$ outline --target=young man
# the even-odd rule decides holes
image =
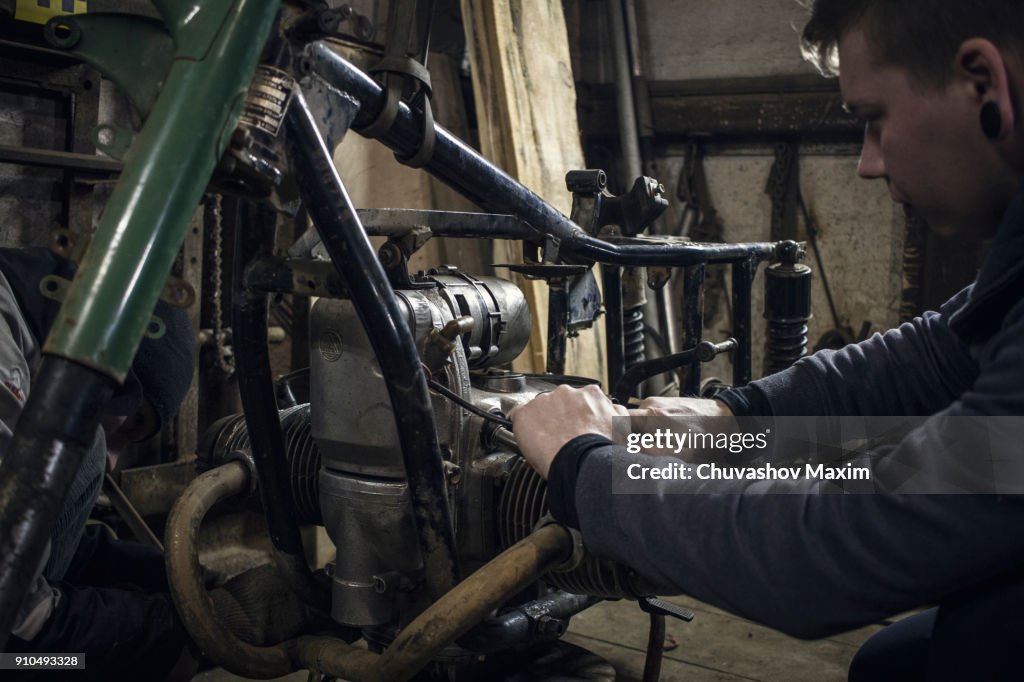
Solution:
[[[1022,674],[1024,586],[1024,499],[991,495],[820,495],[815,481],[733,482],[718,487],[719,494],[664,495],[673,492],[701,492],[699,481],[661,481],[649,495],[612,495],[612,480],[633,463],[653,465],[658,461],[610,443],[612,417],[628,414],[593,387],[579,391],[561,387],[511,414],[523,454],[549,482],[549,500],[557,519],[580,528],[590,550],[631,565],[656,582],[800,637],[815,637],[871,623],[913,607],[940,606],[886,628],[859,652],[850,670],[851,680],[1018,679]],[[895,460],[952,471],[976,454],[950,441],[950,418],[1024,415],[1024,197],[1016,188],[1023,169],[1024,6],[1014,0],[816,0],[804,36],[805,51],[826,69],[838,69],[844,101],[866,124],[859,175],[887,181],[893,200],[920,214],[939,232],[995,241],[975,283],[935,312],[857,345],[808,357],[787,371],[722,394],[720,401],[648,400],[638,414],[799,415],[921,415],[929,418],[891,451],[871,462],[874,476],[884,484]],[[1021,458],[1013,443],[995,444]],[[751,494],[768,489],[789,494]]]

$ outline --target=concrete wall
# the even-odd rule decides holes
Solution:
[[[866,320],[875,331],[897,324],[901,290],[903,215],[889,199],[884,183],[863,181],[855,177],[859,142],[851,137],[814,145],[800,144],[801,189],[819,226],[821,252],[842,324],[858,332]],[[751,78],[812,77],[816,71],[800,58],[799,37],[807,11],[794,0],[721,0],[712,3],[687,0],[636,0],[643,67],[652,86],[674,83],[685,89],[699,82],[719,90],[733,79],[742,79],[749,88]],[[724,223],[724,238],[728,241],[766,241],[770,234],[771,201],[764,188],[774,156],[773,139],[743,141],[710,140],[705,165],[714,203]],[[613,76],[605,1],[581,0],[566,3],[570,24],[576,27],[574,56],[578,79],[590,83],[610,83]],[[667,223],[678,225],[679,202],[674,193],[686,150],[685,140],[657,139],[658,173],[673,204]],[[812,347],[821,334],[833,327],[818,267],[810,255],[805,262],[815,270],[813,293],[815,316],[810,326]],[[762,369],[764,330],[762,319],[763,266],[755,286],[755,377]],[[722,315],[707,330],[706,338],[726,335],[729,325]],[[711,372],[728,379],[730,372],[720,359]]]
[[[858,180],[855,176],[857,156],[849,151],[828,149],[801,155],[801,184],[810,212],[817,218],[821,256],[842,324],[858,332],[865,321],[870,321],[872,330],[882,330],[897,324],[901,287],[903,214],[889,199],[885,184]],[[716,149],[705,160],[713,202],[722,219],[725,242],[765,241],[770,237],[771,201],[764,188],[773,159],[771,147],[744,146]],[[804,262],[815,271],[812,283],[813,317],[808,327],[811,346],[833,326],[819,268],[810,252]],[[765,266],[760,267],[754,286],[754,376],[759,376],[763,365],[764,323],[762,315]],[[705,338],[717,340],[728,336],[730,326],[724,306],[720,305],[720,313],[705,330]],[[673,182],[681,169],[683,158],[670,147],[659,165]],[[730,379],[728,363],[722,358],[711,365],[704,374]],[[678,203],[674,205],[670,220],[676,220]]]

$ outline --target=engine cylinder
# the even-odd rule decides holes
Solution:
[[[289,473],[289,483],[298,523],[322,525],[318,484],[318,475],[321,463],[320,451],[312,436],[309,404],[301,404],[280,411],[279,415],[286,446],[286,457]],[[199,446],[199,468],[206,470],[219,466],[229,460],[236,451],[249,452],[250,442],[244,415],[232,415],[219,420],[210,427]]]
[[[498,521],[500,541],[503,548],[507,548],[527,536],[548,512],[547,497],[547,484],[524,460],[519,459],[512,467],[499,502]],[[613,599],[623,598],[634,599],[643,595],[644,589],[638,585],[632,572],[624,566],[586,554],[579,566],[567,571],[555,571],[549,574],[550,581],[564,591]]]

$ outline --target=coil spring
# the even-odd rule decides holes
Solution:
[[[323,525],[319,501],[319,474],[321,455],[311,433],[310,404],[300,404],[279,412],[284,439],[289,482],[298,523]],[[233,415],[217,421],[211,427],[200,446],[199,462],[201,468],[211,468],[221,465],[230,458],[231,453],[237,450],[250,452],[250,443],[244,415]]]
[[[804,319],[794,321],[768,321],[767,330],[765,369],[766,374],[772,374],[786,369],[798,360],[807,354],[808,332],[808,327]]]
[[[547,483],[522,459],[514,463],[499,501],[498,525],[499,539],[504,550],[524,538],[534,529],[541,518],[548,514],[547,495]],[[626,569],[612,562],[587,555],[581,564],[569,571],[555,571],[548,576],[559,589],[576,594],[592,595],[611,599],[626,598],[632,599],[637,597],[625,584],[627,576]]]
[[[785,261],[770,265],[765,271],[765,318],[768,322],[765,349],[765,374],[772,374],[788,368],[807,353],[808,322],[811,318],[811,269],[804,265]]]
[[[646,360],[646,354],[644,324],[644,311],[642,306],[623,311],[623,331],[625,368],[629,368]]]

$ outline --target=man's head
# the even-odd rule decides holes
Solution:
[[[1017,99],[1021,76],[1018,49],[1024,42],[1024,6],[1017,0],[815,0],[803,37],[804,53],[825,73],[838,73],[846,106],[867,123],[859,172],[865,178],[885,178],[894,200],[916,211],[941,233],[990,236],[1017,187],[1016,175],[1007,162],[1023,170]],[[986,137],[981,124],[983,109],[993,138]]]

